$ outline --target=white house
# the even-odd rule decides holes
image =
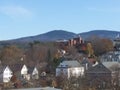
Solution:
[[[26,65],[23,65],[22,69],[21,70],[21,75],[25,80],[28,76],[28,69]]]
[[[63,75],[67,76],[69,78],[72,76],[78,77],[79,76],[83,76],[84,74],[84,67],[77,61],[74,60],[70,61],[65,61],[61,62],[57,68],[56,69],[56,76]]]
[[[9,67],[8,65],[4,70],[3,73],[3,82],[5,83],[10,82],[11,76],[12,78],[13,73]]]
[[[25,75],[28,74],[28,69],[26,65],[23,65],[22,69],[21,70],[21,75]]]
[[[33,70],[32,74],[32,78],[35,79],[39,79],[39,73],[37,68],[35,67]]]

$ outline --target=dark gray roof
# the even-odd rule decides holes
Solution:
[[[33,71],[35,67],[28,67],[28,73],[31,74],[32,74]]]
[[[9,66],[14,73],[20,72],[24,64],[18,64],[20,63],[12,65]]]
[[[95,66],[90,68],[85,72],[88,73],[110,73],[112,72],[101,63],[99,63]]]

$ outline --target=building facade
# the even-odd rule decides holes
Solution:
[[[62,62],[61,62],[59,66],[56,68],[56,76],[64,75],[65,76],[68,78],[70,78],[72,76],[77,77],[85,75],[84,74],[84,67],[81,65],[80,64],[78,61],[64,61]]]

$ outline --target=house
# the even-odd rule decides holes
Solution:
[[[74,46],[79,45],[84,43],[84,40],[79,36],[77,36],[69,40],[69,46]]]
[[[60,63],[56,69],[56,76],[64,75],[68,77],[69,79],[71,76],[80,77],[78,76],[83,76],[84,74],[84,68],[78,61],[72,60],[70,61],[64,61]]]
[[[38,79],[39,78],[39,74],[37,68],[35,67],[28,67],[24,64],[25,65],[18,64],[11,67],[13,68],[13,69],[15,73],[14,73],[19,79],[24,80],[22,79],[29,80],[32,78],[33,79]],[[17,72],[17,73],[16,74],[16,72]]]
[[[101,56],[100,59],[101,62],[120,62],[120,51],[112,51],[110,52],[109,52]]]
[[[25,75],[28,74],[28,69],[26,65],[24,64],[21,70],[21,75]]]
[[[6,67],[3,72],[3,82],[6,83],[10,82],[10,80],[13,74],[12,70],[8,67],[10,66],[6,66]]]
[[[32,75],[32,79],[39,79],[39,73],[37,68],[35,66],[33,70],[33,71],[31,75]]]
[[[108,68],[111,72],[112,78],[112,83],[115,83],[120,82],[120,51],[113,51],[109,52],[101,56],[100,60],[104,66]],[[119,85],[120,87],[120,84]]]
[[[32,78],[33,79],[39,79],[39,73],[37,68],[35,67],[28,67],[25,65],[24,64],[21,70],[21,75],[24,79],[29,80]]]
[[[112,80],[111,78],[112,84],[118,83],[116,84],[119,84],[120,87],[120,83],[117,82],[120,82],[120,63],[118,62],[103,62],[103,65],[107,67],[111,72]]]
[[[16,75],[19,79],[21,76],[21,70],[24,64],[18,63],[17,64],[11,65],[9,65],[10,69],[13,71],[14,75]]]
[[[28,75],[28,69],[26,65],[24,64],[21,70],[21,75],[23,78],[28,80],[30,77],[30,75]]]
[[[120,36],[119,33],[113,41],[113,44],[116,51],[120,51]]]
[[[111,84],[111,71],[107,68],[101,63],[99,62],[98,64],[88,69],[85,73],[85,77],[86,77],[88,81],[87,81],[89,86],[90,86],[93,87],[91,86],[100,87],[98,88],[103,87],[109,87]]]

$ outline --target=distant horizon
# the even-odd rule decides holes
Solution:
[[[81,0],[0,0],[0,40],[8,40],[22,37],[31,36],[48,32],[52,30],[66,30],[70,32],[78,33],[87,32],[93,30],[107,30],[120,31],[120,0],[112,1],[114,0],[87,0],[89,1]]]
[[[91,30],[87,31],[83,32],[85,31],[79,33],[71,32],[73,31],[63,30],[53,30],[49,31],[42,33],[39,34],[26,36],[13,38],[4,40],[0,40],[0,41],[4,41],[17,39],[28,37],[40,35],[45,34],[49,32],[56,31],[64,31],[73,33],[77,34],[89,32],[94,31],[108,31],[119,32],[120,34],[120,31],[110,30]]]

